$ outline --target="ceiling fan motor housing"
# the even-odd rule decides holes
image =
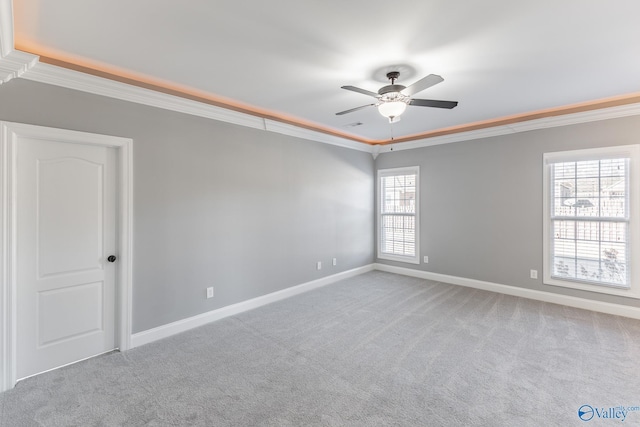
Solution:
[[[378,92],[379,95],[384,95],[391,92],[400,92],[406,88],[405,86],[401,85],[391,84],[393,85],[388,85],[381,88]]]

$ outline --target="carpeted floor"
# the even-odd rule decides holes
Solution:
[[[621,419],[604,418],[615,406],[636,407],[638,412],[626,411],[624,425],[640,425],[640,321],[375,271],[202,327],[173,337],[125,352],[105,355],[22,381],[12,390],[0,394],[0,426],[527,426],[618,425]]]

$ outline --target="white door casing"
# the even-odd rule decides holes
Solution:
[[[1,262],[0,289],[0,391],[13,387],[17,379],[115,348],[126,350],[131,346],[131,140],[79,132],[10,123],[0,123],[0,144],[2,157],[0,173]],[[102,180],[110,166],[117,170],[111,183]],[[118,208],[103,214],[102,204],[110,202]],[[115,264],[107,263],[105,259],[112,252],[119,258]],[[96,197],[89,194],[99,188],[106,188],[106,194]],[[38,197],[29,197],[29,191],[38,191]],[[95,213],[96,217],[80,215],[76,213]],[[117,238],[108,230],[118,229]],[[102,230],[107,231],[103,242]]]

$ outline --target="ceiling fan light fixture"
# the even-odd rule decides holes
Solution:
[[[342,115],[354,112],[372,106],[376,106],[380,114],[388,119],[392,123],[398,121],[408,105],[415,106],[451,109],[457,106],[459,102],[425,99],[421,99],[411,98],[414,94],[440,83],[444,80],[440,75],[430,74],[407,87],[401,85],[395,84],[395,80],[399,78],[400,73],[396,71],[387,73],[387,77],[391,81],[391,85],[387,85],[379,89],[377,93],[364,89],[352,86],[342,86],[341,88],[376,98],[377,102],[350,109],[336,113],[336,115]]]
[[[384,102],[378,105],[378,110],[381,115],[385,117],[390,119],[390,122],[394,122],[394,118],[398,118],[406,109],[407,105],[404,101],[393,101],[391,102]]]

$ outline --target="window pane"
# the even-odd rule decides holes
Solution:
[[[382,215],[381,245],[381,251],[388,254],[412,256],[415,256],[415,216],[401,215]]]
[[[553,271],[552,275],[555,277],[564,278],[569,278],[567,279],[575,278],[575,260],[572,258],[566,258],[559,256],[555,256],[553,260]]]
[[[567,198],[575,198],[575,180],[572,176],[571,179],[556,179],[554,183],[554,197]]]
[[[576,243],[576,257],[578,261],[593,262],[598,263],[600,256],[600,251],[599,242],[595,241],[585,241],[578,240]]]
[[[400,175],[382,177],[381,181],[382,213],[415,213],[416,174]]]
[[[628,275],[627,224],[623,222],[593,221],[553,221],[553,233],[552,246],[553,256],[553,277],[586,281],[619,286],[626,286],[629,279]]]
[[[576,162],[562,162],[560,163],[556,163],[553,165],[554,169],[554,173],[556,178],[564,178],[566,177],[574,179],[575,175],[575,170]]]
[[[553,222],[553,227],[554,237],[557,239],[568,239],[572,241],[575,239],[575,221],[566,221],[558,220]]]
[[[599,196],[599,179],[597,176],[594,178],[582,178],[576,179],[576,198],[591,198]]]
[[[552,214],[554,216],[576,216],[575,198],[571,197],[572,198],[566,198],[558,198],[554,199],[553,204],[554,202],[554,208]]]
[[[625,181],[625,177],[613,176],[602,176],[601,179],[601,190],[602,196],[621,196],[625,194],[626,188]]]
[[[624,243],[627,241],[627,224],[623,222],[602,222],[602,230],[601,239],[603,242]]]
[[[602,268],[603,272],[603,281],[614,284],[623,285],[627,283],[627,274],[626,245],[617,243],[609,243],[603,246]]]
[[[620,154],[621,158],[612,158],[591,160],[554,162],[549,163],[550,185],[546,190],[550,207],[548,211],[550,230],[545,239],[548,244],[546,261],[552,264],[548,265],[552,278],[586,282],[608,286],[630,287],[629,266],[631,262],[629,246],[630,233],[629,229],[631,216],[638,213],[629,213],[630,159],[624,154]],[[577,150],[575,156],[592,155],[602,153],[603,157],[610,155],[604,150]],[[566,159],[566,152],[561,156]]]
[[[575,252],[576,248],[575,241],[571,241],[559,239],[554,242],[554,255],[565,258],[575,258]]]
[[[552,198],[552,216],[573,216],[589,218],[605,217],[618,218],[628,218],[627,174],[628,170],[628,159],[606,159],[599,161],[565,162],[552,164],[553,193]]]
[[[600,203],[601,215],[605,217],[625,218],[628,216],[627,191],[627,182],[624,176],[601,177]],[[624,168],[624,165],[620,166]]]
[[[584,161],[576,162],[576,177],[580,178],[585,177],[599,177],[599,170],[600,160],[594,160],[592,161]]]
[[[627,218],[627,202],[625,197],[612,197],[610,198],[606,198],[600,199],[600,209],[602,217],[621,218]]]
[[[419,167],[408,167],[404,168],[379,170],[379,211],[378,215],[379,227],[379,245],[378,255],[382,258],[417,263],[419,249],[418,248],[417,221],[416,217],[418,208],[416,203]]]
[[[600,164],[601,170],[601,176],[610,176],[625,177],[625,159],[604,159],[606,160],[601,160]]]

